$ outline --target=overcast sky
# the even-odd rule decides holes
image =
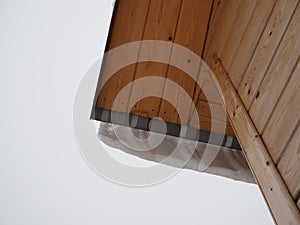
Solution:
[[[257,186],[210,175],[184,170],[171,179],[158,185],[141,188],[130,188],[111,183],[99,176],[86,164],[77,148],[73,132],[72,117],[73,104],[77,88],[85,72],[103,53],[113,5],[112,0],[48,0],[0,0],[0,96],[1,102],[0,125],[0,225],[93,225],[97,224],[112,225],[118,224],[145,225],[161,224],[248,225],[258,224],[263,225],[274,224]],[[140,162],[135,157],[129,160]]]

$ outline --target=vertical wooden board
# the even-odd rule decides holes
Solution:
[[[212,0],[183,0],[182,6],[181,10],[174,42],[177,44],[189,49],[195,53],[196,55],[201,56],[208,26],[210,11],[212,4]]]
[[[260,133],[262,132],[272,112],[276,105],[277,101],[280,96],[285,85],[290,76],[295,64],[298,59],[300,51],[300,7],[299,5],[290,23],[270,66],[257,92],[249,111],[251,117]]]
[[[117,96],[122,89],[128,84],[132,81],[133,77],[133,75],[132,75],[136,65],[134,64],[135,65],[130,65],[120,70],[114,74],[111,78],[107,80],[99,93],[97,100],[96,107],[105,109],[112,110],[112,109],[121,112],[126,112],[127,106],[127,102],[129,94],[129,91],[123,92],[123,94],[127,96],[127,99],[125,96],[122,100],[123,104],[115,103],[114,102]]]
[[[215,37],[216,32],[220,23],[223,18],[223,15],[225,11],[226,6],[228,3],[228,1],[226,0],[214,0],[213,3],[209,24],[206,40],[203,53],[203,59],[206,59],[207,55],[208,57],[208,52]]]
[[[211,72],[209,68],[203,60],[201,59],[199,70],[197,76],[197,85],[194,91],[193,97],[193,101],[194,107],[200,99],[204,101],[207,101],[207,99],[205,95],[203,93],[201,88],[203,88],[205,80],[209,77],[209,73]],[[194,113],[195,107],[194,108],[192,104],[192,107],[190,107],[189,117],[188,120],[188,125]],[[211,98],[210,101],[212,101]]]
[[[211,72],[206,64],[205,66],[201,65],[200,77],[201,75],[203,80],[202,83],[201,92],[195,103],[196,105],[196,110],[194,111],[191,110],[191,114],[189,122],[189,126],[199,129],[202,129],[217,133],[220,133],[232,136],[235,136],[235,134],[228,119],[227,120],[227,115],[225,110],[222,105],[222,101],[219,94],[217,89],[211,77]],[[200,123],[200,128],[198,122],[198,118]],[[212,123],[214,123],[214,127],[212,127]]]
[[[298,63],[296,68],[278,103],[267,125],[265,130],[262,135],[264,141],[274,162],[276,163],[282,154],[283,150],[298,122],[300,117],[300,80],[300,63]]]
[[[203,79],[202,84],[201,91],[195,102],[196,106],[196,110],[190,112],[190,118],[189,125],[193,127],[197,128],[197,114],[200,119],[201,124],[201,129],[206,129],[206,127],[202,128],[209,122],[211,132],[222,133],[224,132],[224,126],[226,126],[225,134],[235,136],[234,132],[229,122],[226,118],[226,113],[221,103],[222,101],[216,87],[211,78],[210,73],[213,71],[207,71],[204,70],[202,75]],[[216,129],[211,128],[212,121],[211,120],[212,116],[216,124]],[[210,107],[211,107],[210,111],[205,110]],[[215,114],[216,116],[211,115],[211,113]],[[200,68],[204,68],[207,66],[203,66]],[[197,96],[195,94],[194,98]],[[210,120],[207,119],[210,118]]]
[[[243,0],[239,6],[234,16],[233,23],[231,27],[230,28],[230,32],[225,42],[224,47],[220,53],[220,58],[224,67],[226,71],[228,71],[233,59],[235,54],[238,49],[244,33],[248,24],[255,7],[256,1],[257,0]]]
[[[174,42],[174,36],[176,31],[178,19],[180,12],[182,0],[152,0],[150,6],[148,16],[148,21],[147,19],[143,40],[156,40],[169,41]],[[159,112],[159,108],[160,102],[159,98],[148,98],[141,101],[136,104],[136,108],[131,111],[136,115],[152,118],[157,116]],[[139,64],[136,69],[135,75],[135,79],[142,78],[148,76],[154,76],[158,74],[164,74],[164,78],[166,76],[168,68],[168,64],[162,64],[158,65],[151,62],[151,55],[149,55],[148,62],[145,64]],[[155,88],[159,96],[162,96],[163,92],[164,83],[156,84],[153,86],[150,84],[141,82],[143,85],[143,87],[151,88]],[[132,87],[133,88],[140,88],[135,86],[134,81]],[[139,97],[137,96],[133,96],[134,99]],[[153,51],[159,51],[158,49]]]
[[[204,42],[206,34],[212,0],[204,0],[200,1],[196,0],[184,0],[182,6],[174,42],[179,45],[184,47],[192,51],[200,58],[202,54]],[[187,112],[185,115],[181,115],[181,121],[182,125],[187,125],[189,110],[191,106],[197,78],[200,62],[197,58],[187,58],[178,51],[173,49],[171,57],[171,61],[174,57],[178,58],[179,53],[181,57],[179,60],[186,62],[186,70],[191,72],[187,75],[182,71],[174,67],[168,67],[167,79],[173,80],[178,84],[178,88],[174,89],[170,89],[166,84],[164,88],[163,99],[172,98],[172,96],[176,96],[173,102],[174,106],[176,109],[180,108]],[[179,122],[179,118],[175,117],[176,113],[171,111],[163,101],[160,108],[159,116],[168,122],[177,123]],[[186,93],[190,96],[190,101],[185,102],[180,90],[185,89]],[[188,78],[192,75],[193,79]]]
[[[279,0],[275,6],[271,16],[266,27],[253,56],[245,74],[241,84],[238,90],[240,96],[246,108],[249,109],[250,105],[255,97],[260,84],[266,72],[279,43],[293,14],[295,8],[299,0]]]
[[[161,100],[168,99],[172,104],[172,108],[170,108],[171,105],[165,101],[161,101],[159,112],[159,117],[168,122],[180,124],[180,120],[182,125],[187,125],[191,105],[193,102],[193,98],[194,88],[196,84],[194,80],[182,71],[175,67],[169,66],[167,76],[168,82],[166,82],[164,86],[164,92]],[[175,86],[169,83],[170,80],[175,82],[176,84]],[[178,112],[181,112],[179,119]],[[175,111],[171,109],[177,109]],[[199,63],[198,66],[199,68]]]
[[[224,119],[220,119],[220,117],[222,118],[225,112],[226,115],[226,113],[222,105],[211,103],[209,103],[205,101],[200,100],[197,104],[196,107],[197,111],[195,111],[190,121],[189,127],[190,126],[199,129],[210,131],[216,133],[221,133],[221,134],[225,131],[225,135],[235,136],[234,132],[229,122],[225,116],[225,121]],[[211,125],[213,120],[215,124],[216,125],[214,130],[213,130]],[[197,121],[199,117],[199,119],[200,127],[199,128]],[[214,117],[211,113],[211,111],[214,111]],[[222,115],[220,116],[217,115]]]
[[[149,6],[149,0],[121,0],[117,2],[113,20],[111,25],[108,42],[106,48],[107,51],[112,49],[116,47],[130,42],[142,40],[143,32],[145,26],[148,8]],[[132,81],[135,68],[135,65],[131,65],[117,72],[111,80],[107,82],[105,86],[101,91],[98,97],[96,106],[100,108],[111,109],[114,100],[116,96],[124,86]],[[118,107],[118,110],[123,112],[126,111],[126,104],[123,106]],[[129,51],[124,53],[124,57],[126,58],[126,54],[131,54],[130,49]],[[135,56],[138,58],[138,55]]]
[[[256,4],[255,8],[247,27],[240,44],[232,61],[232,63],[228,70],[228,73],[235,88],[238,89],[239,85],[242,80],[248,65],[254,52],[263,31],[267,23],[274,6],[277,0],[266,0],[262,1],[258,0]]]
[[[299,196],[300,192],[300,127],[299,125],[291,140],[287,146],[286,150],[279,162],[278,164],[278,168],[294,200],[296,201]]]
[[[123,44],[130,43],[128,42],[138,41],[142,39],[143,31],[145,26],[147,13],[148,12],[150,0],[120,0],[116,2],[116,8],[113,17],[108,39],[107,42],[106,51],[114,48]]]
[[[216,87],[210,75],[212,71],[210,71],[205,78],[203,82],[202,89],[200,94],[198,98],[201,100],[208,101],[208,102],[216,104],[221,105],[222,100],[221,99]]]
[[[231,27],[233,26],[234,19],[238,9],[238,7],[243,0],[227,0],[226,2],[226,6],[224,9],[224,14],[218,26],[218,29],[216,30],[215,37],[208,51],[208,56],[216,53],[216,54],[220,55],[221,52],[225,45],[225,41],[230,34]]]

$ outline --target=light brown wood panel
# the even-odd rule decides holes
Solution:
[[[272,112],[276,105],[277,101],[280,96],[285,85],[290,76],[294,66],[298,59],[300,51],[300,6],[298,6],[284,36],[268,70],[257,92],[249,111],[250,115],[256,126],[259,132],[262,133],[265,126]]]
[[[190,50],[200,57],[201,57],[206,34],[212,1],[213,0],[184,0],[182,6],[174,41],[175,43],[184,47]],[[197,60],[196,65],[192,65],[194,59],[183,57],[181,60],[186,62],[187,67],[194,67],[196,68],[191,68],[196,76],[191,79],[182,71],[174,67],[168,67],[167,79],[173,80],[178,84],[178,88],[174,89],[171,89],[166,86],[164,88],[163,99],[174,96],[176,96],[173,103],[175,108],[181,108],[188,113],[181,115],[181,123],[186,126],[188,122],[189,110],[191,106],[195,89],[195,82],[197,79],[197,75],[200,65],[200,61]],[[169,122],[178,123],[179,119],[175,115],[176,112],[173,112],[163,101],[160,106],[159,116]],[[187,102],[183,100],[183,96],[179,93],[183,87],[192,100]],[[177,53],[173,48],[171,59],[179,56],[176,56],[182,52]]]
[[[199,128],[197,122],[199,117],[200,125],[201,129],[209,130],[209,131],[217,133],[224,133],[224,131],[226,135],[236,136],[229,121],[225,110],[222,105],[222,101],[214,83],[211,77],[211,72],[207,65],[205,66],[202,65],[201,70],[201,75],[203,79],[201,92],[200,96],[196,100],[196,110],[191,112],[191,118],[189,124],[192,127]],[[212,123],[214,123],[214,128],[212,127]]]
[[[182,0],[152,0],[150,6],[148,16],[149,19],[147,20],[144,33],[143,40],[156,40],[169,41],[174,42],[174,38],[176,31],[179,16],[182,3]],[[164,74],[164,78],[166,76],[168,69],[168,64],[162,64],[158,65],[151,62],[151,56],[149,54],[148,63],[138,65],[136,69],[135,75],[135,79],[142,78],[148,76],[154,76],[158,74]],[[157,116],[159,112],[160,102],[159,98],[148,98],[143,101],[138,102],[135,109],[133,109],[133,113],[140,116],[143,116],[152,118]],[[163,92],[164,83],[163,82],[159,84],[155,84],[155,88],[159,96],[156,97],[162,96]],[[142,82],[143,87],[152,88],[150,84]],[[132,88],[135,88],[135,81]],[[134,95],[133,98],[137,98]]]
[[[226,113],[222,105],[211,103],[206,102],[208,101],[204,101],[200,100],[197,104],[196,107],[197,111],[195,111],[192,117],[189,125],[192,127],[197,128],[199,129],[198,124],[199,121],[200,127],[201,129],[206,130],[217,133],[224,133],[224,127],[225,129],[225,133],[226,135],[235,136],[234,132],[229,122],[225,116],[225,120],[219,119],[222,118],[224,113]],[[214,127],[217,129],[212,129],[211,125],[213,120],[216,126]],[[210,111],[214,111],[215,115],[213,119],[212,117],[213,117]],[[197,119],[197,113],[198,115],[199,120],[198,122]],[[223,115],[220,118],[219,115]]]
[[[145,25],[147,17],[147,13],[149,8],[150,0],[118,0],[115,7],[111,25],[110,26],[110,30],[109,35],[106,46],[106,51],[114,48],[120,45],[125,44],[129,42],[138,41],[142,39],[143,32]]]
[[[211,74],[210,76],[211,71],[203,71],[205,72],[201,75],[204,77],[202,83],[202,89],[200,93],[200,94],[196,100],[200,100],[212,102],[212,103],[221,105],[221,100],[216,88],[216,87],[212,79],[211,78]],[[203,67],[207,67],[207,63],[205,66],[201,66]]]
[[[262,136],[265,143],[275,163],[279,161],[278,160],[282,154],[285,146],[294,130],[300,118],[300,75],[300,64],[298,60],[297,66],[292,75],[270,119]]]
[[[271,13],[276,2],[276,0],[258,0],[255,7],[254,11],[244,33],[243,37],[234,57],[231,65],[227,71],[235,88],[238,89],[239,85],[242,80],[248,65],[254,52],[260,38],[265,27],[267,23]],[[226,58],[222,57],[222,61]]]
[[[225,11],[225,6],[227,5],[228,1],[226,0],[214,0],[213,5],[213,7],[211,11],[211,15],[209,23],[209,27],[208,30],[205,44],[203,54],[203,59],[206,59],[208,55],[209,50],[214,39],[218,28],[218,26],[223,18],[223,15]]]
[[[212,103],[219,104],[220,106],[220,100],[217,92],[216,92],[214,84],[209,80],[208,79],[211,72],[209,68],[205,62],[201,60],[201,63],[200,68],[198,72],[197,85],[194,92],[193,101],[194,105],[196,105],[200,100],[204,101],[208,101]],[[189,114],[189,122],[193,116],[195,112],[194,113],[195,108],[191,106]]]
[[[160,96],[154,97],[156,96],[148,96],[149,89],[156,92],[161,92],[161,86],[157,84],[157,80],[154,78],[143,82],[143,81],[138,84],[138,81],[133,81],[133,86],[131,90],[131,94],[127,111],[135,115],[151,118],[155,117],[156,115],[154,110],[157,109],[158,105],[153,104],[153,102],[160,102]],[[156,77],[164,78],[166,74],[166,70],[161,70],[161,68],[165,68],[166,64],[158,62],[140,62],[137,64],[137,68],[147,68],[147,71],[143,73],[143,78],[145,78],[152,75]],[[140,107],[144,104],[148,104],[146,108]],[[172,108],[172,111],[174,111],[177,118],[177,111]],[[140,100],[137,102],[133,102],[138,98]],[[142,95],[146,98],[141,98]],[[165,104],[169,104],[168,102]],[[153,72],[153,74],[150,73]]]
[[[110,50],[118,46],[134,41],[138,41],[142,39],[149,5],[149,0],[122,0],[117,2],[116,7],[114,12],[113,21],[110,28],[110,32],[108,40],[106,47],[106,51]],[[105,85],[97,99],[97,107],[101,108],[110,109],[112,108],[113,102],[116,96],[125,85],[132,81],[135,69],[135,65],[131,65],[123,69],[115,74],[113,79]],[[120,111],[125,112],[127,107],[127,103],[119,106],[118,109]],[[131,54],[131,52],[129,51],[124,53],[124,58],[126,58],[126,54]],[[138,58],[138,53],[135,57]]]
[[[300,127],[298,124],[298,127],[296,131],[291,139],[288,144],[285,152],[280,160],[278,164],[278,168],[294,200],[296,200],[299,198],[300,190]]]
[[[272,213],[275,219],[277,224],[283,225],[288,224],[300,224],[300,213],[293,199],[287,189],[283,180],[273,162],[253,123],[234,87],[217,57],[215,55],[209,62],[210,67],[216,75],[213,77],[218,87],[218,91],[224,101],[223,103],[237,136],[249,164]]]
[[[137,2],[143,4],[144,9],[137,7],[141,6],[134,1],[124,0],[120,0],[116,6],[106,50],[109,50],[118,46],[132,41],[143,40],[158,40],[174,42],[193,51],[196,55],[201,56],[203,52],[203,46],[205,41],[212,4],[212,0],[199,1],[197,0],[175,0],[155,0],[144,2]],[[130,65],[120,70],[116,73],[107,82],[100,93],[96,107],[101,108],[112,109],[112,104],[116,96],[127,84],[131,84],[131,90],[135,90],[137,82],[133,80],[150,76],[157,76],[170,79],[174,81],[183,89],[188,93],[191,99],[195,101],[194,99],[196,83],[182,71],[169,65],[150,61],[158,56],[156,55],[161,53],[159,46],[154,46],[150,49],[141,44],[139,48],[135,49],[136,56],[132,56],[133,52],[129,50],[121,55],[117,60],[126,60],[128,57],[147,60],[146,62]],[[130,112],[136,115],[152,118],[159,115],[168,122],[180,123],[187,126],[191,116],[190,108],[191,102],[187,103],[180,98],[176,99],[178,92],[177,90],[165,88],[165,95],[171,94],[176,104],[173,106],[157,97],[148,97],[139,101],[133,106],[128,107],[127,103],[144,93],[145,89],[155,89],[162,94],[163,82],[159,84],[152,84],[148,80],[139,87],[139,91],[135,92],[129,91],[121,96],[122,103],[113,110]],[[186,70],[194,70],[194,78],[202,83],[208,71],[200,68],[200,63],[193,65],[198,57],[192,58],[186,58]],[[215,110],[222,109],[214,85],[211,83],[206,82],[206,93],[211,102],[219,102]],[[210,130],[211,117],[210,110],[201,110],[202,129]],[[177,58],[171,56],[173,49],[166,48],[164,53],[164,58],[176,62]],[[178,107],[183,108],[186,112],[185,121],[178,120]],[[225,119],[219,122],[225,124],[227,128],[227,134],[234,135],[231,126]],[[110,67],[112,63],[104,61],[102,67]],[[142,21],[138,17],[144,15],[144,23],[141,27]],[[207,101],[206,96],[202,96],[202,100]],[[168,111],[171,115],[165,115]],[[158,113],[161,106],[160,115]],[[132,30],[128,29],[132,26]]]
[[[271,62],[273,56],[291,18],[293,14],[295,8],[299,0],[279,0],[275,6],[271,16],[266,27],[253,56],[240,86],[238,90],[240,97],[241,97],[246,108],[249,109],[250,105],[255,97],[260,84]]]
[[[236,12],[233,16],[233,22],[231,27],[229,27],[230,31],[228,36],[226,40],[224,40],[224,47],[220,53],[220,58],[224,67],[226,71],[229,71],[229,68],[231,64],[235,54],[239,47],[240,43],[242,39],[247,26],[254,10],[256,3],[257,0],[243,0],[239,6]]]
[[[218,27],[215,34],[214,35],[214,39],[209,49],[208,50],[208,56],[214,54],[214,53],[219,54],[221,53],[225,45],[225,41],[230,34],[231,28],[233,25],[234,19],[237,12],[239,6],[243,0],[227,0],[226,3],[224,10],[224,13],[218,25]]]

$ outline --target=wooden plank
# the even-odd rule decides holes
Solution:
[[[204,101],[208,101],[212,103],[221,105],[221,100],[214,83],[210,76],[210,72],[208,71],[204,71],[202,76],[204,76],[202,83],[202,89],[200,94],[197,98]],[[202,66],[205,67],[207,66]]]
[[[213,5],[212,11],[209,23],[209,27],[208,30],[205,44],[203,54],[203,59],[206,59],[207,56],[212,43],[215,37],[216,32],[222,19],[223,19],[223,15],[225,11],[225,8],[228,2],[227,0],[214,0]]]
[[[284,148],[297,124],[300,118],[300,81],[300,64],[298,60],[297,66],[290,79],[288,84],[285,89],[270,119],[262,136],[269,151],[274,161],[277,162],[283,152],[285,148]]]
[[[146,24],[143,40],[158,40],[169,41],[174,42],[174,37],[176,30],[181,7],[182,0],[152,0],[150,6],[148,17]],[[150,97],[140,101],[136,104],[136,108],[132,109],[132,112],[136,115],[152,118],[157,116],[159,112],[160,101],[159,97],[153,98]],[[168,64],[157,64],[151,62],[151,55],[149,55],[148,62],[145,64],[139,64],[136,69],[135,75],[135,79],[142,78],[148,76],[154,76],[158,74],[164,74],[164,78],[166,76],[168,68]],[[155,88],[159,96],[162,96],[163,92],[164,83],[156,84],[153,85],[145,82],[141,82],[143,87],[151,88]],[[139,88],[141,87],[136,87],[135,82],[133,82],[132,88]],[[160,50],[158,49],[153,49],[154,54]],[[134,100],[138,96],[133,96]]]
[[[228,70],[228,73],[236,89],[238,89],[239,85],[242,80],[246,70],[249,63],[261,36],[270,16],[271,13],[276,2],[276,0],[266,0],[262,1],[258,0],[255,7],[254,11],[244,33],[243,37],[239,46],[237,50],[231,65]],[[224,60],[224,56],[222,59]]]
[[[216,55],[209,61],[209,65],[214,73],[213,78],[217,86],[219,93],[223,100],[223,104],[228,114],[236,134],[252,171],[269,206],[278,225],[295,224],[300,224],[300,215],[299,210],[287,189],[283,181],[268,152],[242,102],[221,63]]]
[[[220,58],[226,71],[229,71],[229,68],[232,62],[236,52],[238,49],[241,41],[255,7],[256,3],[257,0],[243,0],[238,7],[237,12],[231,16],[235,17],[233,19],[232,25],[230,28],[230,32],[225,42],[224,40],[224,47],[220,53]]]
[[[203,66],[204,63],[206,65],[201,58],[201,64],[198,72],[197,85],[194,92],[193,101],[194,105],[196,105],[198,101],[202,100],[204,101],[208,101],[207,98],[203,92],[202,88],[204,87],[205,79],[209,76],[206,74],[209,74],[209,68],[206,67],[208,66]],[[195,109],[195,107],[191,106],[190,109],[188,121],[188,125],[189,124],[191,119],[193,116]],[[209,86],[205,84],[206,90],[211,90]],[[209,98],[210,102],[213,102],[213,98],[212,96],[208,96],[212,98]],[[220,99],[216,100],[217,104],[220,104],[218,100]],[[214,86],[213,88],[215,88]],[[207,94],[207,91],[206,92]]]
[[[203,75],[202,73],[203,80],[202,86],[201,93],[196,102],[196,111],[191,112],[191,118],[189,124],[192,128],[193,127],[200,129],[197,118],[199,118],[201,129],[207,129],[212,132],[225,134],[228,135],[235,136],[234,132],[228,120],[227,119],[226,112],[221,104],[222,100],[219,95],[215,85],[210,75],[209,67],[208,69],[206,65],[201,67]],[[211,124],[214,123],[214,126]]]
[[[279,162],[278,164],[278,168],[292,196],[295,201],[299,198],[300,190],[300,136],[300,127],[298,124],[298,127],[291,140],[287,146],[286,150]]]
[[[118,46],[134,41],[138,41],[142,39],[144,29],[146,21],[147,13],[149,5],[149,0],[131,0],[129,1],[123,0],[117,2],[114,14],[113,21],[111,25],[109,37],[108,42],[106,47],[106,51],[110,50]],[[96,106],[100,108],[111,109],[114,100],[116,96],[124,86],[132,81],[135,68],[135,65],[131,65],[121,70],[114,75],[105,85],[102,89],[98,97]],[[122,106],[118,107],[118,110],[122,112],[126,111],[126,103]],[[130,50],[128,52],[124,52],[124,58],[131,53]],[[138,54],[136,54],[135,58],[138,58]]]
[[[182,6],[174,42],[194,52],[198,58],[202,56],[203,47],[206,34],[212,0],[184,0]],[[174,62],[179,54],[182,58],[178,59],[186,62],[185,66],[187,71],[191,71],[188,75],[194,75],[192,79],[181,70],[180,70],[175,67],[169,67],[166,78],[178,83],[178,88],[174,89],[170,89],[166,84],[164,88],[163,99],[169,99],[173,96],[177,96],[172,103],[176,109],[181,108],[187,113],[181,116],[181,121],[182,125],[187,125],[188,122],[189,110],[191,106],[195,89],[198,71],[200,66],[200,61],[197,59],[187,58],[179,51],[173,48],[171,58]],[[168,106],[171,106],[164,101],[160,105],[159,117],[163,118],[166,121],[174,123],[179,123],[179,118],[176,117],[177,112],[173,112]],[[183,88],[192,100],[187,102],[186,102],[180,92]],[[196,65],[192,63],[196,60]]]
[[[214,85],[213,81],[210,76],[210,71],[207,67],[205,62],[202,63],[204,63],[201,67],[199,73],[198,83],[201,85],[201,89],[199,92],[198,88],[196,88],[194,96],[194,103],[196,104],[199,100],[206,101],[219,105],[221,105],[221,100],[215,85]],[[192,113],[189,115],[193,115],[193,111]]]
[[[293,14],[295,8],[299,0],[279,0],[275,6],[271,16],[266,27],[257,47],[252,59],[247,70],[240,86],[238,90],[241,98],[246,108],[249,109],[250,105],[255,97],[260,84],[266,72],[279,43]]]
[[[201,100],[197,103],[196,107],[197,111],[195,111],[192,117],[189,125],[194,128],[211,131],[211,132],[218,133],[224,133],[224,126],[225,128],[225,133],[226,135],[235,136],[234,132],[229,122],[226,118],[226,116],[225,115],[225,120],[220,118],[224,117],[225,112],[224,108],[220,105]],[[214,130],[212,128],[211,124],[213,120],[216,125]],[[213,115],[212,116],[211,111],[215,111]],[[198,126],[198,122],[200,123],[200,127]],[[199,118],[199,121],[196,119]],[[197,116],[198,113],[198,117]]]
[[[227,0],[226,3],[224,10],[225,11],[223,16],[214,35],[214,39],[212,43],[210,49],[209,47],[207,56],[214,54],[214,53],[219,54],[221,53],[223,48],[225,45],[225,41],[230,34],[231,28],[233,25],[234,20],[235,16],[234,16],[237,12],[239,6],[243,0]]]
[[[300,7],[299,5],[293,17],[283,38],[271,64],[257,92],[252,105],[249,112],[251,117],[260,133],[262,132],[273,110],[274,109],[282,91],[286,84],[290,76],[295,64],[298,59],[300,50]]]

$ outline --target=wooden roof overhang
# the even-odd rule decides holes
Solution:
[[[187,138],[195,139],[196,138],[205,141],[210,132],[223,134],[225,129],[224,145],[228,135],[233,140],[229,147],[240,148],[234,133],[229,121],[221,116],[217,116],[213,118],[215,124],[213,132],[211,129],[211,107],[216,112],[225,113],[220,101],[212,97],[210,102],[197,84],[197,80],[193,80],[184,72],[174,66],[158,62],[151,61],[149,56],[149,61],[131,64],[121,69],[110,78],[101,89],[96,102],[94,119],[109,121],[113,103],[117,95],[126,85],[131,84],[133,89],[135,84],[134,80],[149,76],[156,76],[176,82],[180,88],[184,89],[192,101],[188,102],[182,101],[179,91],[170,89],[162,82],[159,88],[156,84],[156,91],[161,97],[148,97],[142,99],[129,108],[132,91],[125,93],[124,101],[117,108],[118,114],[128,113],[132,116],[137,117],[138,122],[136,126],[141,129],[149,129],[149,121],[153,118],[159,117],[168,123],[168,134],[172,135],[179,136],[181,126],[189,127]],[[137,41],[146,40],[153,40],[164,41],[177,44],[188,49],[201,58],[203,53],[212,5],[212,0],[198,1],[164,0],[165,1],[132,0],[134,1],[117,1],[116,4],[106,47],[106,52],[119,46]],[[166,96],[176,94],[177,98],[171,103],[165,100]],[[185,115],[178,115],[178,107],[182,108],[186,111]],[[211,87],[211,95],[216,95],[216,92]],[[195,104],[197,110],[192,110],[191,104]],[[170,60],[173,57],[171,51],[168,56]],[[125,122],[120,119],[118,123],[122,124]],[[130,50],[125,54],[133,54]],[[191,60],[186,58],[182,60]],[[199,126],[200,121],[201,129]]]
[[[92,118],[108,122],[113,112],[120,115],[129,114],[133,122],[128,124],[141,129],[149,129],[149,119],[160,117],[169,123],[169,135],[180,136],[180,127],[187,127],[189,131],[183,137],[204,141],[208,134],[225,134],[225,146],[227,137],[237,137],[276,223],[281,224],[300,224],[300,202],[299,198],[300,188],[300,82],[299,60],[300,44],[300,8],[298,0],[218,0],[118,0],[116,4],[106,46],[106,52],[128,43],[145,40],[158,40],[183,46],[193,52],[207,63],[214,74],[212,81],[214,85],[204,84],[211,93],[220,97],[221,101],[214,101],[212,96],[208,97],[197,83],[189,78],[184,71],[165,63],[151,61],[151,56],[147,62],[133,63],[117,71],[102,87],[95,100]],[[177,89],[170,89],[163,83],[154,87],[160,93],[161,97],[146,97],[130,107],[131,91],[124,94],[122,103],[112,110],[114,100],[120,91],[127,85],[134,86],[135,80],[153,75],[173,81],[183,88],[196,106],[196,110],[191,110],[191,102],[182,102],[179,97],[172,104],[165,100],[165,96],[179,96]],[[225,109],[227,114],[227,119],[213,118],[211,111],[220,112],[220,116]],[[186,115],[179,118],[178,107],[186,108]],[[122,58],[132,57],[132,51],[128,51]],[[219,125],[212,129],[212,119]],[[232,142],[232,146],[239,149],[239,144]],[[171,60],[174,54],[170,52],[168,56]],[[144,83],[143,87],[149,87],[149,83]],[[138,52],[134,57],[139,58]],[[190,59],[186,57],[188,64]]]

